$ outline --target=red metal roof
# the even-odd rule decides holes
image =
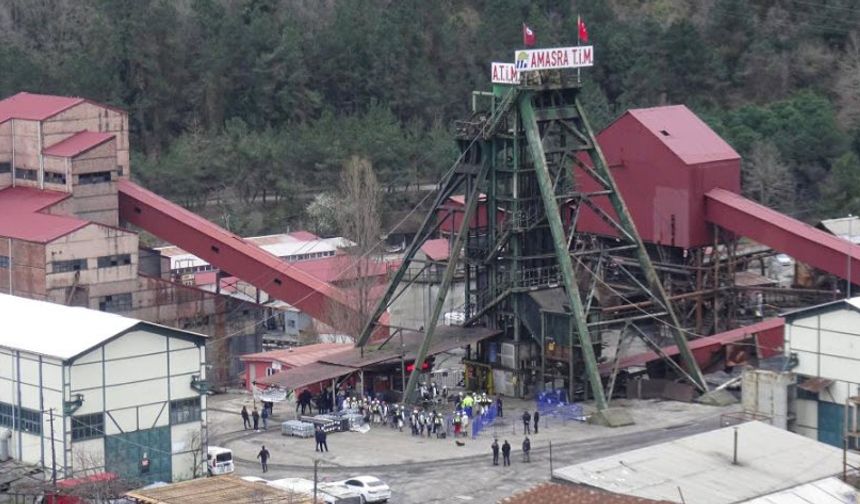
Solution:
[[[422,246],[420,250],[432,261],[447,261],[450,254],[450,244],[448,239],[442,238],[438,239],[427,240]]]
[[[632,109],[626,112],[638,121],[685,163],[691,165],[740,158],[737,152],[705,123],[684,105],[678,105],[641,109]]]
[[[388,270],[388,263],[367,259],[361,259],[361,268],[358,267],[358,258],[348,255],[337,255],[328,257],[289,263],[295,268],[328,283],[357,279],[361,270],[361,276],[367,277],[387,275]]]
[[[77,218],[40,213],[40,211],[54,205],[70,196],[70,194],[27,187],[10,187],[0,191],[0,236],[41,243],[47,243],[87,225],[88,221]]]
[[[113,139],[115,135],[111,133],[107,133],[86,131],[82,131],[54,144],[43,151],[45,155],[60,157],[74,157]]]
[[[36,94],[21,92],[0,101],[0,123],[4,122],[9,119],[44,120],[85,101],[83,98]]]
[[[268,362],[277,361],[289,367],[297,367],[317,362],[334,354],[353,348],[352,344],[330,343],[315,344],[271,351],[242,355],[239,359],[244,362],[253,361],[263,361]]]
[[[770,330],[779,328],[784,326],[784,318],[771,318],[751,325],[696,339],[688,342],[688,346],[693,353],[711,348],[720,348],[728,344],[744,340],[753,335]],[[617,368],[640,367],[644,366],[649,362],[662,359],[656,352],[647,352],[622,359]],[[667,355],[671,357],[679,354],[677,346],[673,345],[662,349]],[[601,373],[608,373],[613,369],[614,362],[607,362],[599,365]],[[773,349],[767,348],[770,354]]]

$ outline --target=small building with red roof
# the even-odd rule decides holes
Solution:
[[[284,370],[303,366],[320,361],[334,354],[348,350],[355,345],[347,343],[320,343],[244,355],[239,358],[245,364],[246,388],[251,391],[255,382],[260,379]]]

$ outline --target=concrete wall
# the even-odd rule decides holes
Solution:
[[[95,224],[91,224],[51,242],[46,246],[45,255],[47,275],[46,285],[52,299],[59,301],[61,295],[56,291],[61,288],[63,293],[74,285],[92,289],[88,295],[88,306],[98,309],[96,297],[104,295],[91,287],[108,283],[133,281],[137,275],[137,256],[138,234],[111,227]],[[55,272],[53,262],[83,258],[87,263],[87,269],[76,272]],[[98,266],[98,258],[104,256],[121,255],[130,254],[131,264],[100,268]]]
[[[0,292],[24,296],[30,298],[44,300],[46,296],[45,251],[45,245],[43,244],[8,238],[0,237],[0,256],[10,257],[10,268],[0,267]]]
[[[407,288],[393,304],[389,310],[391,325],[415,329],[425,327],[432,311],[432,306],[438,293],[439,284],[435,283],[425,283],[415,282]],[[465,283],[461,280],[452,284],[447,295],[440,318],[440,323],[444,323],[444,314],[451,311],[462,311],[465,301]]]
[[[11,163],[12,157],[12,121],[10,120],[0,124],[0,163]],[[12,177],[11,170],[7,173],[0,172],[0,189],[12,185]]]
[[[13,157],[14,161],[13,166],[13,186],[39,187],[39,182],[15,177],[15,174],[18,169],[27,169],[39,171],[41,167],[41,149],[39,133],[39,122],[16,119],[12,121],[12,141]]]
[[[130,172],[129,155],[128,120],[127,114],[123,111],[101,106],[88,102],[84,102],[69,109],[45,121],[43,125],[43,136],[46,147],[52,145],[80,131],[108,132],[116,134],[116,155],[114,169],[121,168],[124,177],[128,177]]]
[[[794,386],[796,379],[793,373],[779,373],[771,371],[748,368],[743,370],[742,381],[742,405],[745,412],[771,417],[771,425],[784,429],[788,428],[790,414],[794,414],[792,403],[794,396]]]

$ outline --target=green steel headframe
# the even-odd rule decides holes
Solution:
[[[668,328],[680,352],[681,366],[672,366],[704,393],[708,387],[688,346],[684,333],[598,145],[579,100],[580,85],[557,72],[533,72],[518,86],[496,86],[491,96],[489,111],[459,125],[460,160],[441,182],[434,204],[405,254],[404,259],[357,341],[357,346],[365,346],[377,326],[379,317],[388,309],[402,284],[408,285],[407,273],[420,247],[438,228],[437,211],[451,195],[463,190],[466,196],[462,220],[453,238],[449,257],[416,358],[416,364],[425,360],[462,254],[465,263],[466,325],[482,325],[503,330],[517,343],[525,329],[536,339],[542,330],[536,328],[524,296],[536,290],[563,287],[565,309],[569,319],[569,343],[571,375],[575,360],[582,363],[598,410],[607,409],[596,353],[601,341],[593,341],[590,314],[598,282],[602,282],[601,268],[613,254],[626,255],[639,263],[640,275],[624,270],[641,295],[650,300],[663,311],[645,320],[661,317],[661,324]],[[579,213],[584,207],[596,213],[619,234],[618,242],[609,249],[574,232]],[[404,391],[404,401],[412,397],[422,366],[415,365]],[[481,200],[486,202],[487,225],[483,228],[472,224]],[[599,190],[583,190],[585,177],[597,184]],[[600,199],[610,202],[612,212],[605,211]],[[635,330],[653,346],[641,328]]]

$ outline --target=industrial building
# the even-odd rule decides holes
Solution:
[[[201,464],[205,464],[207,373],[205,355],[206,336],[101,311],[0,294],[0,311],[3,315],[3,329],[0,333],[0,430],[11,429],[11,456],[19,461],[43,466],[50,474],[56,469],[57,478],[73,477],[108,471],[134,482],[170,481],[191,478],[202,474]]]

